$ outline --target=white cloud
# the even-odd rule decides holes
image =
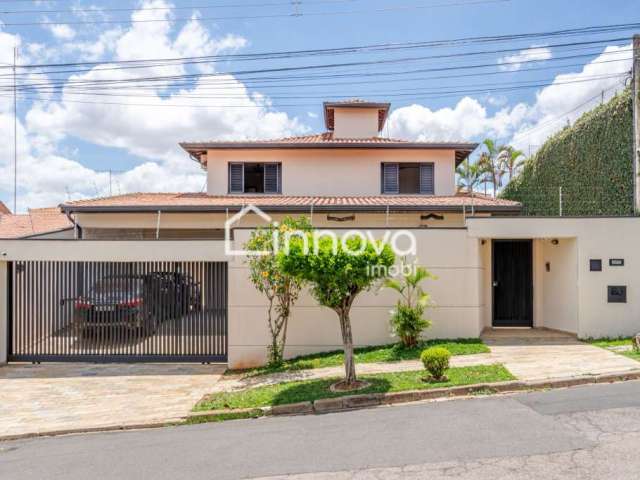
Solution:
[[[509,135],[514,125],[518,124],[526,114],[527,108],[523,103],[511,108],[504,108],[492,116],[488,115],[486,108],[476,99],[464,96],[453,108],[447,107],[436,110],[432,110],[427,107],[416,104],[394,110],[391,114],[388,121],[390,136],[394,137],[414,139],[420,141],[448,141],[469,140],[480,135],[488,135],[502,137]]]
[[[117,27],[100,33],[97,39],[93,37],[91,40],[70,42],[63,45],[63,50],[65,54],[78,54],[79,60],[86,61],[97,61],[105,57],[115,51],[117,41],[123,33],[122,27]]]
[[[144,163],[111,177],[113,194],[134,191],[201,191],[205,180],[204,171],[177,146],[179,141],[207,139],[242,139],[286,136],[306,132],[305,126],[285,113],[273,111],[267,98],[247,90],[241,82],[229,75],[202,78],[196,83],[178,90],[166,90],[166,84],[148,90],[126,89],[113,92],[132,96],[80,95],[67,85],[61,98],[53,100],[44,95],[34,102],[19,125],[19,208],[55,205],[68,198],[74,199],[109,194],[109,182],[107,173],[86,167],[72,156],[64,154],[66,139],[75,138],[114,149],[115,156],[118,148],[144,159]],[[63,51],[84,57],[103,58],[107,56],[120,60],[213,55],[242,48],[248,42],[242,37],[230,34],[214,38],[196,17],[176,28],[169,23],[134,23],[128,28],[106,30],[96,37],[62,44]],[[70,80],[109,80],[157,75],[188,73],[187,67],[178,64],[171,66],[118,70],[97,66],[88,71],[71,76]],[[11,197],[12,179],[12,142],[5,142],[0,147],[0,189],[5,199]],[[0,136],[13,138],[9,101],[4,114],[0,103]],[[0,32],[0,61],[12,51],[13,45],[19,38]],[[147,7],[169,5],[162,0],[150,0],[140,4]],[[162,13],[170,18],[171,10],[154,12],[155,17]],[[44,48],[33,47],[35,54],[44,55]],[[145,11],[133,13],[134,18],[150,14]],[[199,70],[213,74],[211,66]]]
[[[238,79],[228,75],[207,75],[179,90],[168,90],[166,84],[142,91],[138,89],[110,91],[131,96],[80,95],[67,85],[61,98],[54,99],[42,92],[18,124],[20,208],[54,205],[66,199],[109,194],[108,174],[81,164],[85,160],[71,152],[64,140],[73,138],[110,148],[118,156],[118,148],[142,159],[142,163],[124,172],[113,175],[112,193],[132,191],[202,191],[204,173],[178,146],[178,141],[212,139],[250,139],[289,136],[308,132],[307,127],[299,120],[272,108],[268,98],[249,90]],[[628,47],[608,47],[604,54],[575,73],[558,76],[553,84],[540,90],[532,102],[507,106],[502,97],[464,98],[451,107],[432,109],[418,104],[393,110],[389,118],[389,134],[394,137],[427,140],[478,140],[491,135],[508,142],[516,133],[515,145],[539,144],[567,121],[562,114],[612,86],[622,87],[620,80],[603,77],[629,70],[631,54]],[[111,28],[91,35],[80,31],[72,41],[60,43],[57,50],[38,43],[24,43],[19,36],[0,31],[0,62],[12,63],[14,45],[18,45],[25,62],[59,55],[93,60],[110,59],[165,58],[214,55],[239,49],[248,44],[244,38],[233,34],[215,36],[195,17],[180,26],[167,22],[135,23],[126,28]],[[174,65],[142,69],[108,70],[102,65],[73,76],[71,80],[111,80],[161,74],[181,74],[195,71],[193,66]],[[10,198],[12,183],[12,141],[0,142],[0,190],[4,199]],[[13,128],[10,98],[0,98],[0,137],[12,140]],[[168,6],[163,0],[146,0],[140,6]],[[568,116],[571,121],[593,104],[587,104]],[[199,72],[216,73],[211,65],[197,67]],[[171,18],[171,10],[160,10],[153,13]],[[135,19],[149,14],[149,10],[132,14]],[[578,81],[602,77],[582,83],[561,84],[568,81]],[[617,63],[597,63],[619,58],[625,60]],[[308,112],[304,118],[316,118],[315,112]],[[30,81],[43,77],[37,71]]]
[[[631,68],[631,44],[622,47],[614,46],[607,46],[602,54],[584,66],[580,72],[575,73],[563,74],[556,76],[552,84],[542,89],[537,93],[535,103],[530,107],[529,120],[518,126],[518,130],[512,140],[515,145],[521,148],[526,148],[531,145],[533,150],[540,146],[550,135],[564,127],[568,120],[571,124],[585,112],[595,107],[602,99],[607,100],[624,88],[627,75]]]
[[[515,54],[504,56],[497,60],[501,70],[510,71],[517,71],[522,67],[522,63],[526,62],[547,60],[552,58],[552,53],[550,49],[544,46],[536,46],[534,45],[527,49],[522,50]]]
[[[596,58],[587,64],[578,72],[558,75],[550,85],[539,90],[532,103],[520,103],[510,107],[506,106],[491,115],[477,98],[464,97],[455,106],[433,110],[421,105],[413,105],[394,110],[389,117],[389,130],[392,137],[432,141],[461,140],[477,140],[486,137],[496,137],[517,147],[528,151],[530,145],[534,151],[552,134],[566,125],[567,120],[571,122],[598,103],[602,91],[606,100],[624,87],[625,74],[631,67],[631,45],[621,47],[609,46]],[[485,101],[495,107],[490,97]]]
[[[73,39],[76,35],[75,30],[66,24],[48,24],[47,27],[48,29],[55,38],[62,40],[69,40]]]

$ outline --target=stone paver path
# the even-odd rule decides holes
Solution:
[[[12,435],[73,429],[131,425],[165,421],[185,415],[204,394],[210,392],[225,370],[225,366],[219,365],[179,364],[114,364],[106,365],[84,364],[46,364],[40,365],[14,364],[0,368],[0,437]]]
[[[339,377],[344,375],[344,367],[340,366],[299,370],[245,377],[241,374],[224,376],[215,386],[212,392],[230,391],[269,385],[290,381],[307,380],[331,377]],[[420,360],[406,360],[408,361],[356,364],[356,374],[371,374],[420,370],[424,368]],[[478,365],[485,365],[498,362],[493,360],[490,353],[455,356],[451,358],[450,365],[456,367]]]

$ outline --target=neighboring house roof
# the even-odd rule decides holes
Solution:
[[[345,148],[359,148],[414,149],[451,149],[456,151],[456,165],[462,162],[479,144],[472,142],[415,142],[398,139],[380,137],[360,138],[335,138],[332,131],[319,134],[289,137],[277,139],[249,141],[245,140],[235,141],[219,141],[181,142],[180,146],[206,167],[206,150],[225,149],[294,149]]]
[[[378,109],[378,132],[383,129],[388,113],[390,107],[390,103],[372,102],[355,98],[357,99],[351,99],[339,101],[332,101],[324,102],[323,107],[324,113],[325,125],[328,130],[334,130],[335,108],[373,108]]]
[[[73,201],[62,204],[61,208],[67,212],[100,212],[171,211],[215,211],[238,210],[247,205],[251,204],[267,211],[309,211],[313,205],[314,211],[333,211],[337,210],[358,211],[378,211],[383,212],[389,209],[395,211],[409,210],[414,211],[462,211],[463,205],[468,209],[473,205],[476,211],[496,211],[519,212],[521,207],[520,203],[508,200],[487,198],[471,198],[465,195],[447,196],[405,195],[355,196],[295,196],[273,195],[226,195],[214,196],[203,193],[132,193],[118,196]]]
[[[65,230],[73,227],[72,223],[62,211],[56,207],[48,208],[29,209],[28,214],[0,214],[0,239],[20,238]]]
[[[3,203],[5,202],[0,201],[0,215],[3,214],[11,214],[11,210]]]

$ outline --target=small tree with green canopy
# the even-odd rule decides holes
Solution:
[[[312,296],[323,306],[333,309],[338,316],[342,336],[344,355],[345,379],[333,387],[346,390],[358,388],[353,357],[353,339],[350,318],[350,311],[354,301],[361,292],[368,290],[379,280],[388,277],[388,269],[394,264],[395,256],[390,247],[380,242],[371,242],[360,236],[350,236],[339,241],[330,236],[314,236],[309,233],[306,239],[298,237],[291,238],[289,250],[280,252],[278,256],[282,271],[310,284]],[[313,245],[312,250],[306,247]]]
[[[273,366],[282,365],[286,343],[288,325],[292,308],[299,296],[302,286],[302,279],[284,273],[280,270],[276,254],[283,246],[286,231],[308,231],[312,228],[306,217],[295,219],[287,216],[280,225],[272,224],[266,227],[260,227],[253,231],[249,239],[244,246],[245,249],[264,253],[260,255],[250,256],[247,261],[250,272],[250,278],[256,289],[268,298],[267,319],[271,342],[267,347],[268,365]]]

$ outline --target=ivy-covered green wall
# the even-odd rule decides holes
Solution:
[[[562,215],[633,215],[633,139],[632,98],[629,88],[606,103],[586,113],[571,126],[564,129],[547,140],[534,156],[527,160],[520,174],[504,188],[501,197],[523,202],[523,215],[558,215],[560,202],[559,187],[562,186]]]

